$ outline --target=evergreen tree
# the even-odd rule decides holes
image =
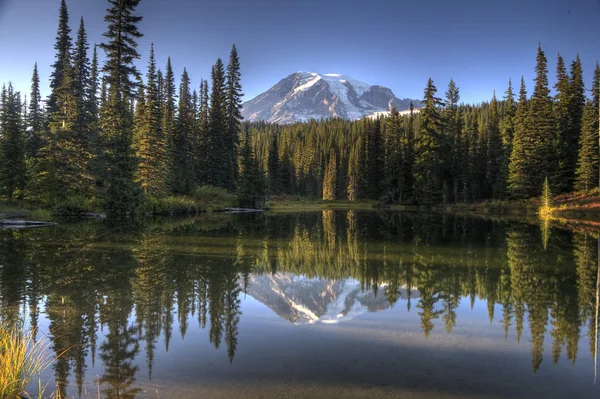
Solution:
[[[331,151],[329,157],[325,171],[325,174],[323,182],[322,197],[323,200],[337,200],[337,165],[336,156],[335,152]]]
[[[366,190],[368,198],[373,199],[379,199],[381,195],[384,167],[384,151],[383,140],[381,132],[381,121],[378,119],[369,124],[367,147],[367,159]]]
[[[40,185],[43,189],[47,203],[54,203],[72,196],[83,195],[90,195],[91,183],[88,167],[90,155],[86,127],[82,122],[80,115],[82,111],[81,104],[76,88],[77,68],[67,60],[64,66],[62,84],[55,92],[56,98],[56,111],[51,116],[48,134],[40,154],[39,173]]]
[[[158,199],[166,194],[167,190],[166,182],[168,170],[167,147],[167,142],[161,128],[161,105],[159,101],[159,90],[154,48],[152,43],[150,51],[145,94],[142,90],[139,96],[138,106],[142,106],[143,111],[140,116],[136,118],[134,141],[138,163],[136,178],[145,194]]]
[[[501,167],[503,159],[502,148],[502,140],[500,134],[500,122],[499,117],[498,104],[494,93],[492,100],[489,106],[489,110],[487,130],[486,156],[487,160],[486,171],[486,185],[488,190],[486,197],[500,198],[504,195],[505,181],[502,180]]]
[[[81,129],[89,129],[91,115],[93,111],[90,107],[89,96],[90,98],[91,68],[88,53],[89,47],[83,18],[81,18],[73,55],[73,68],[74,72],[73,81],[73,90],[78,102],[79,112],[79,119],[78,124]]]
[[[572,123],[571,116],[571,112],[572,108],[571,103],[572,98],[570,82],[563,59],[559,53],[557,61],[557,80],[554,87],[557,93],[555,97],[553,111],[556,118],[556,136],[554,140],[554,144],[555,150],[552,161],[556,163],[556,172],[553,178],[553,184],[557,193],[561,193],[568,190],[572,184],[574,168],[571,163],[570,146],[571,137],[572,133],[571,128]]]
[[[224,139],[224,142],[228,158],[228,162],[225,166],[227,169],[225,177],[225,187],[230,190],[234,190],[235,181],[237,174],[237,167],[239,135],[240,135],[242,117],[241,113],[243,92],[242,92],[240,66],[239,57],[234,43],[230,55],[229,63],[227,67],[225,93],[225,101],[227,124],[227,133]]]
[[[269,185],[269,192],[272,194],[276,194],[281,193],[282,189],[279,160],[279,154],[278,137],[275,132],[270,142],[268,155],[267,166],[267,174]]]
[[[207,136],[209,128],[209,108],[208,85],[207,80],[201,79],[199,95],[198,123],[197,140],[197,151],[194,158],[195,176],[195,181],[196,185],[203,184],[206,180],[205,172],[207,165],[206,161],[209,148],[207,146],[208,143]]]
[[[257,209],[263,207],[265,203],[267,195],[267,183],[264,175],[257,160],[255,159],[251,142],[250,131],[246,128],[243,145],[241,153],[240,172],[237,189],[237,198],[239,206],[249,208],[253,208]]]
[[[142,18],[133,14],[140,0],[108,0],[110,5],[104,20],[108,23],[108,30],[104,35],[108,41],[99,45],[106,53],[106,60],[103,70],[107,75],[108,87],[108,99],[102,110],[101,126],[106,144],[108,176],[108,189],[105,204],[108,213],[121,217],[135,210],[139,204],[140,198],[140,192],[138,184],[133,180],[137,163],[131,145],[133,133],[133,120],[130,106],[135,83],[131,81],[131,76],[137,74],[133,61],[139,58],[136,40],[142,36],[137,27]]]
[[[71,30],[69,26],[69,16],[65,0],[61,0],[61,3],[59,11],[59,23],[58,30],[54,47],[56,51],[55,60],[54,64],[52,65],[53,71],[51,75],[50,87],[51,91],[47,104],[49,115],[56,111],[56,95],[55,91],[61,87],[64,73],[64,65],[67,63],[70,56],[71,46],[71,39],[70,34]]]
[[[226,108],[225,85],[224,67],[220,57],[213,67],[211,72],[212,82],[208,123],[208,132],[206,136],[206,166],[205,173],[206,183],[215,186],[230,189],[230,176],[227,175],[230,169],[228,167],[230,154],[226,146],[227,122]]]
[[[390,112],[390,116],[387,121],[387,125],[385,139],[385,174],[384,176],[386,189],[385,194],[389,202],[401,202],[404,189],[404,175],[402,169],[403,165],[402,142],[403,135],[402,120],[399,113],[394,106]]]
[[[441,119],[438,108],[441,104],[441,100],[435,96],[437,90],[433,83],[432,79],[429,79],[424,92],[424,100],[422,101],[425,106],[421,112],[421,126],[420,135],[417,141],[414,174],[415,172],[415,195],[418,203],[424,205],[433,205],[440,202],[441,198],[440,179],[440,174],[442,163],[440,151],[441,149],[440,137]]]
[[[21,114],[21,109],[22,105],[19,92],[15,92],[10,82],[7,89],[4,85],[0,97],[0,190],[11,202],[15,195],[22,200],[26,182],[25,141],[24,126]]]
[[[569,109],[570,121],[568,138],[567,143],[568,165],[570,184],[567,190],[572,189],[577,165],[579,147],[579,143],[582,126],[583,111],[586,103],[585,88],[583,78],[583,70],[579,55],[576,58],[571,65],[569,82],[570,84],[570,93]]]
[[[191,194],[193,187],[193,166],[191,160],[191,137],[193,136],[194,122],[194,112],[190,88],[190,81],[186,69],[184,68],[180,84],[178,112],[175,131],[173,136],[172,159],[171,165],[172,169],[171,177],[172,179],[172,192],[179,194]]]
[[[168,58],[164,78],[162,81],[162,85],[158,85],[163,87],[161,91],[162,97],[162,134],[166,137],[168,158],[169,181],[173,181],[174,171],[173,158],[174,160],[175,145],[174,140],[176,133],[176,94],[175,79],[171,61],[171,57]],[[159,72],[159,84],[161,74]]]
[[[459,195],[461,170],[464,164],[462,149],[461,122],[460,110],[458,106],[458,102],[460,98],[459,89],[455,82],[451,79],[446,93],[445,108],[443,115],[443,128],[444,132],[443,139],[443,153],[445,157],[444,180],[443,186],[446,187],[444,198],[451,201],[456,201]]]
[[[42,144],[41,140],[44,129],[44,118],[39,84],[40,82],[38,72],[37,63],[35,63],[31,83],[31,90],[28,116],[27,121],[29,128],[27,136],[27,156],[30,158],[37,158],[39,150]]]
[[[582,131],[580,137],[578,163],[576,175],[575,189],[579,191],[587,191],[597,187],[599,178],[599,169],[598,156],[599,150],[598,146],[597,115],[597,111],[591,102],[588,102],[584,109],[583,118],[581,126]]]
[[[510,158],[512,151],[512,146],[515,128],[516,105],[512,85],[512,80],[509,79],[509,84],[504,99],[504,109],[502,122],[502,126],[500,131],[502,142],[502,156],[499,174],[500,175],[499,179],[504,185],[498,194],[502,197],[505,197],[507,193],[507,188]]]

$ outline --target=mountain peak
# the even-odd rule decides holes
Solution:
[[[261,120],[271,123],[286,123],[303,122],[313,119],[342,118],[352,120],[359,119],[377,112],[387,112],[393,105],[400,111],[408,109],[411,99],[398,99],[389,88],[377,85],[370,85],[347,75],[336,73],[323,73],[299,71],[287,76],[267,91],[243,104],[242,114],[246,120],[253,121]]]

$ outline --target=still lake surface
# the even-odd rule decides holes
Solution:
[[[65,352],[42,377],[70,397],[96,397],[98,388],[103,398],[359,397],[438,398],[600,398],[600,380],[595,384],[598,310],[598,242],[594,235],[513,222],[505,223],[451,216],[344,211],[283,214],[219,215],[197,219],[171,219],[116,226],[100,221],[64,223],[48,228],[0,230],[0,319],[7,324],[23,318],[51,341],[51,351]]]

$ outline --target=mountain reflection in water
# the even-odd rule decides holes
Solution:
[[[401,312],[405,329],[418,328],[422,337],[440,334],[452,345],[451,338],[471,333],[475,338],[501,329],[501,339],[529,350],[529,367],[535,374],[542,368],[552,377],[552,365],[566,360],[580,373],[589,373],[598,348],[598,250],[596,236],[516,223],[504,223],[450,216],[391,213],[326,211],[314,213],[221,216],[198,220],[168,220],[116,226],[103,222],[62,223],[48,229],[0,230],[0,319],[8,325],[22,320],[50,337],[54,354],[67,352],[54,363],[50,374],[63,394],[85,397],[85,385],[99,381],[104,398],[129,398],[145,396],[140,382],[162,377],[152,373],[161,361],[170,362],[169,346],[176,340],[192,339],[196,347],[202,345],[198,331],[206,331],[207,341],[233,365],[240,360],[235,357],[245,336],[240,323],[253,323],[259,331],[246,334],[253,340],[263,332],[278,335],[271,321],[261,329],[255,308],[268,309],[294,328],[314,326],[342,322],[350,327],[388,325]],[[470,320],[489,319],[489,330],[472,330]],[[592,377],[586,392],[598,394]],[[241,308],[253,305],[246,317]],[[277,329],[288,331],[288,327],[275,323]],[[187,378],[196,378],[191,367]]]

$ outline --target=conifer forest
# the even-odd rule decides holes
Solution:
[[[598,185],[598,123],[600,67],[596,62],[592,87],[584,86],[582,62],[557,57],[555,87],[548,86],[548,59],[541,46],[537,49],[534,87],[527,87],[524,80],[508,80],[505,93],[494,93],[489,101],[477,104],[461,103],[459,84],[451,79],[446,89],[438,89],[431,78],[426,84],[420,109],[401,114],[393,108],[388,116],[350,121],[336,118],[284,125],[244,122],[241,115],[242,97],[240,62],[235,44],[226,63],[217,58],[208,80],[200,78],[194,83],[185,67],[181,76],[174,76],[171,58],[164,67],[157,65],[153,46],[148,53],[146,71],[138,71],[133,64],[140,57],[136,41],[144,34],[137,29],[142,17],[135,13],[139,0],[110,1],[104,20],[107,26],[103,43],[89,44],[83,17],[74,33],[70,26],[70,17],[65,0],[60,6],[49,97],[41,97],[37,64],[33,66],[30,93],[17,92],[8,81],[2,87],[0,117],[0,190],[7,201],[24,200],[43,207],[85,207],[85,203],[99,205],[110,215],[121,217],[151,208],[166,198],[193,197],[199,186],[214,186],[235,194],[241,206],[262,207],[269,195],[290,195],[329,200],[373,200],[388,203],[425,206],[475,202],[487,199],[521,199],[539,196],[546,177],[553,194],[590,190]]]

